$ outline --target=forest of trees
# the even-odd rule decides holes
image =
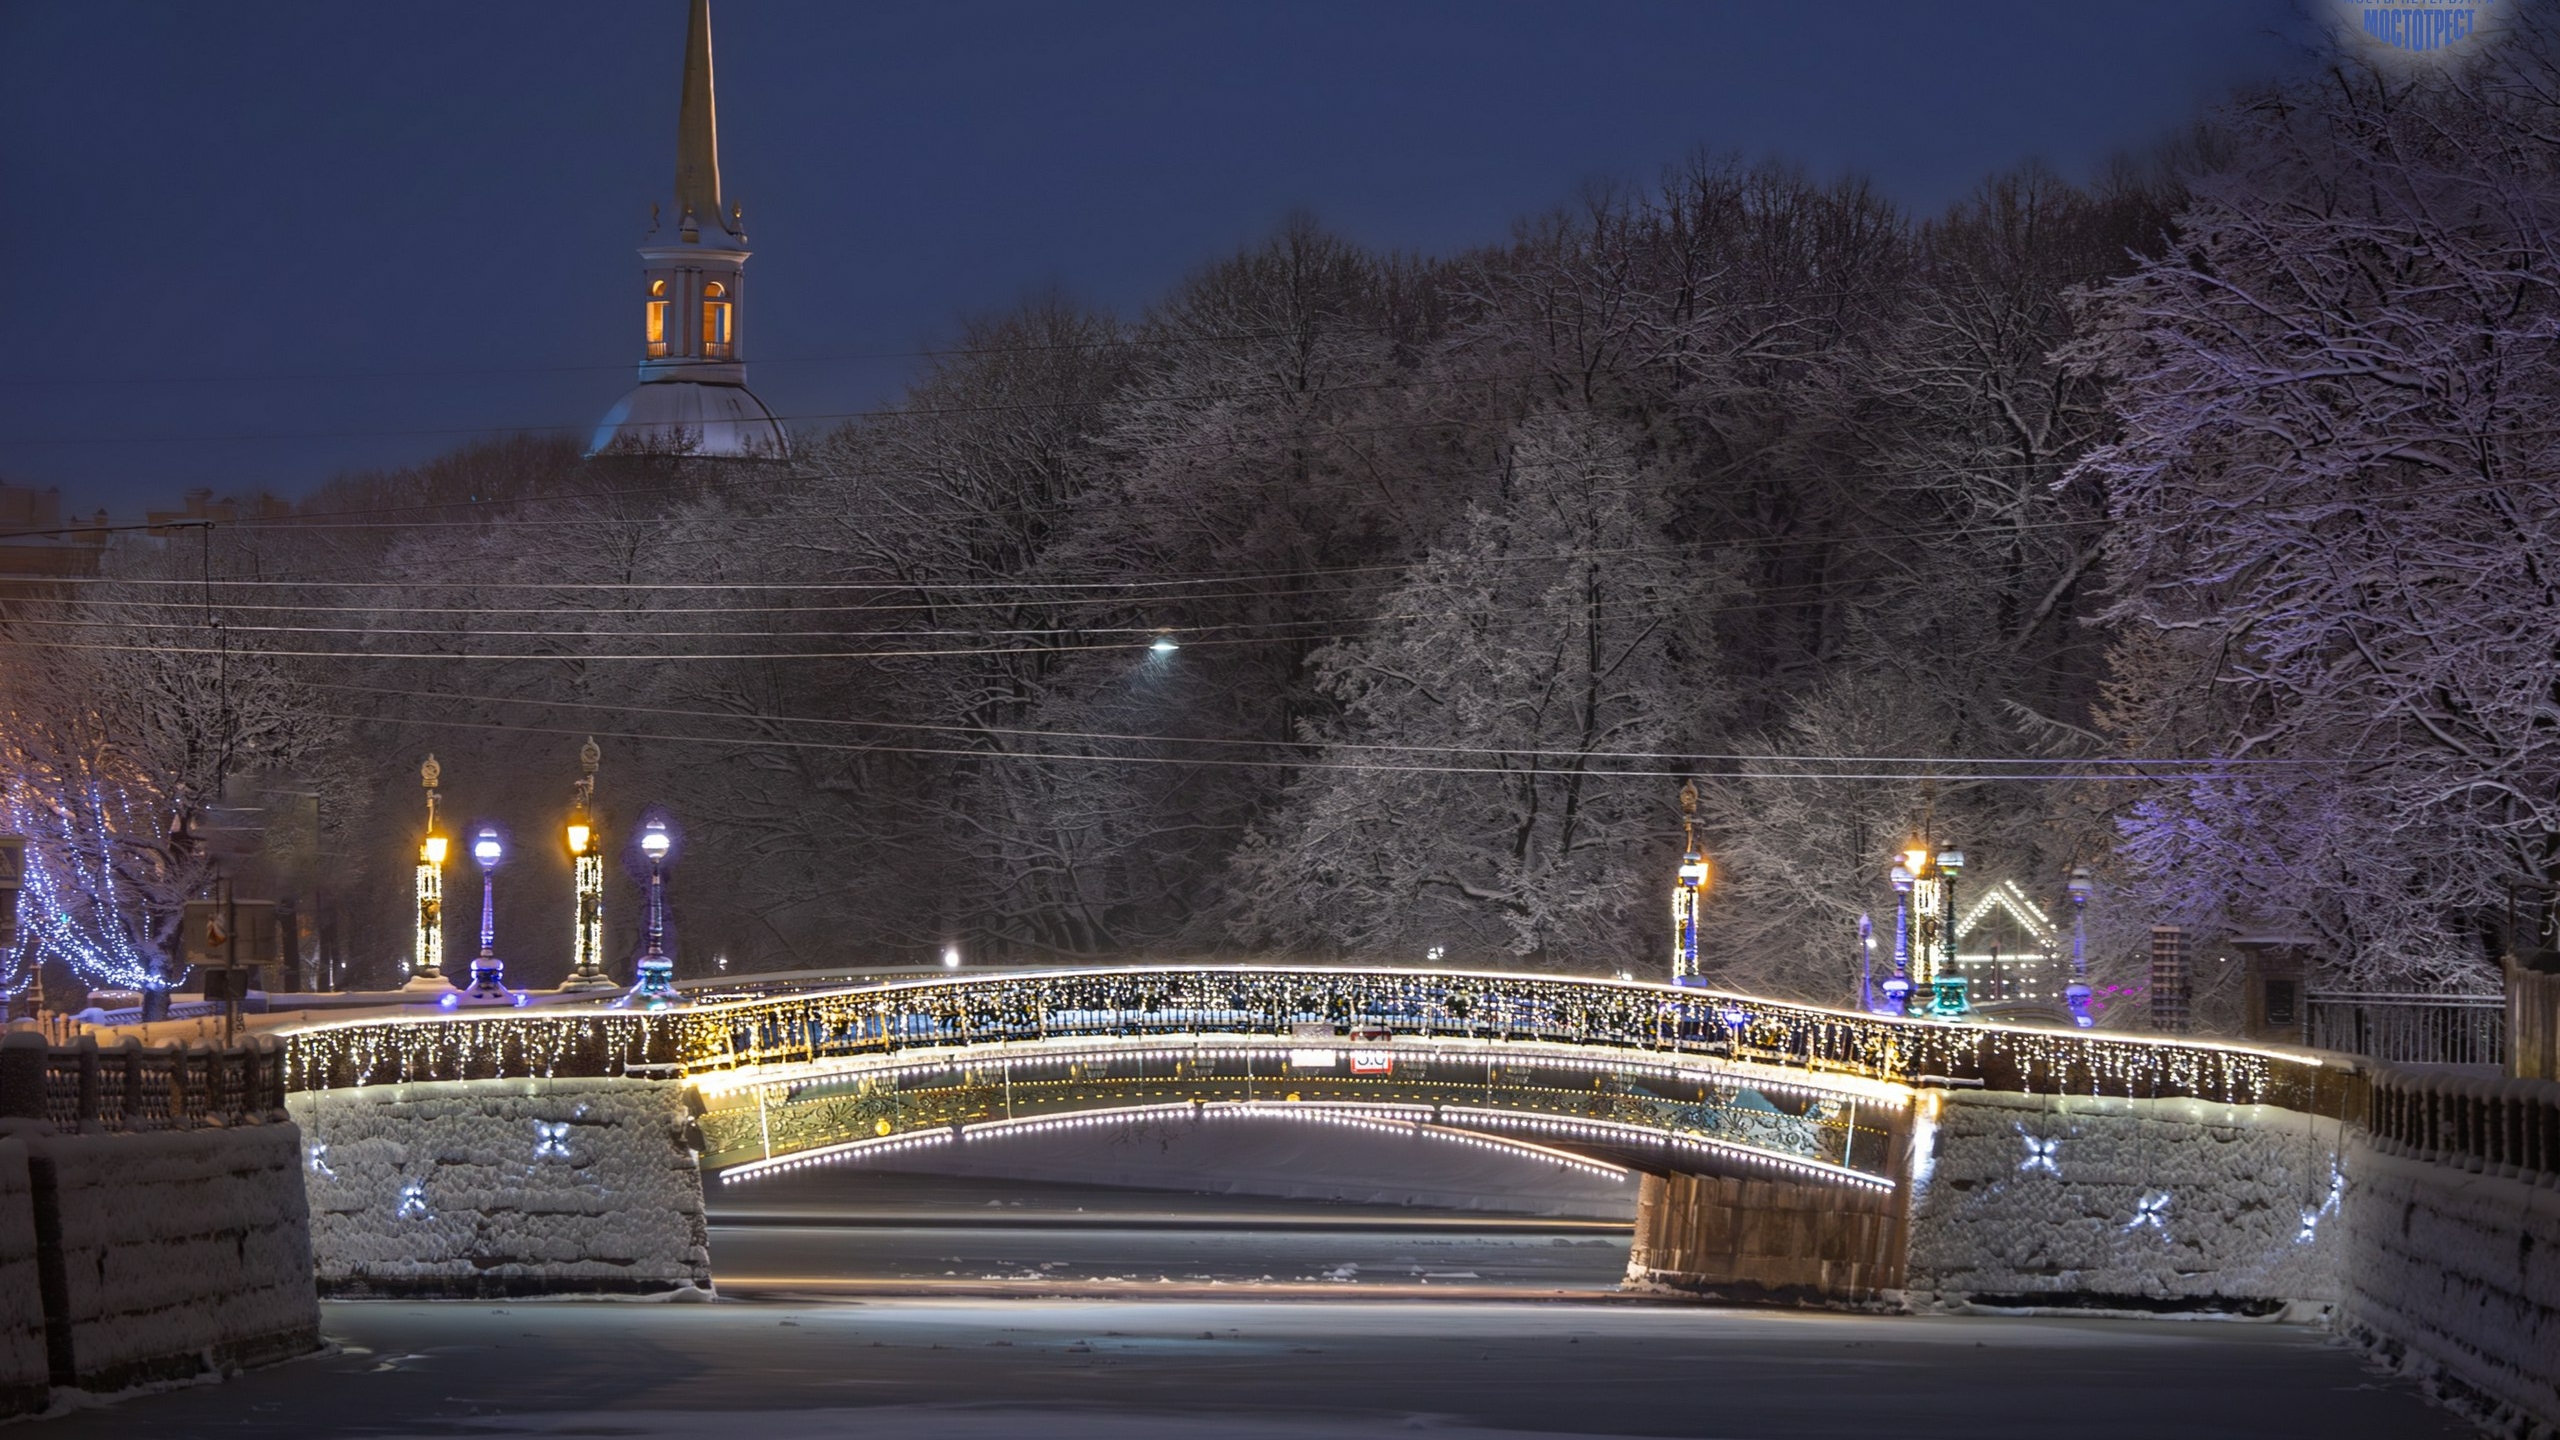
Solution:
[[[0,609],[0,782],[59,892],[31,939],[99,984],[166,967],[176,903],[203,886],[223,833],[268,830],[253,864],[327,908],[351,981],[396,984],[405,952],[422,757],[442,759],[449,815],[515,834],[499,922],[532,980],[567,968],[567,862],[551,853],[585,736],[604,746],[601,803],[616,834],[660,806],[681,834],[673,887],[688,973],[922,958],[1256,954],[1660,973],[1683,778],[1698,782],[1702,842],[1718,866],[1705,949],[1718,980],[1779,995],[1848,999],[1860,913],[1887,914],[1890,854],[1923,828],[2039,898],[2090,866],[2096,958],[2129,964],[2151,922],[2310,936],[2333,984],[2482,987],[2510,888],[2560,879],[2560,423],[2559,60],[2534,26],[2469,69],[2386,75],[2347,64],[2219,108],[2180,143],[2084,185],[2021,168],[1936,216],[1907,215],[1867,185],[1705,155],[1644,187],[1599,187],[1465,255],[1379,255],[1303,218],[1127,317],[1049,299],[971,323],[888,410],[799,441],[786,463],[581,457],[570,440],[494,440],[406,471],[342,477],[280,519],[118,545],[110,579]]]

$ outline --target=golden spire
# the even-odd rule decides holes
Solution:
[[[693,0],[687,37],[680,106],[678,163],[674,198],[679,230],[690,241],[705,222],[721,231],[728,229],[719,176],[713,70],[708,0]]]

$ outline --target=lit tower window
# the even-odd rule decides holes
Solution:
[[[645,353],[648,358],[665,358],[669,352],[666,327],[668,310],[667,287],[665,279],[657,279],[650,282],[648,299],[645,308]]]
[[[720,281],[707,281],[703,287],[702,318],[703,354],[707,359],[728,359],[732,353],[732,308],[726,285]]]

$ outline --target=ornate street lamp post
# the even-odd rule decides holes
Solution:
[[[1710,877],[1710,865],[1699,850],[1694,833],[1694,818],[1699,798],[1692,782],[1684,781],[1680,794],[1684,835],[1683,859],[1676,876],[1672,912],[1675,951],[1672,968],[1672,984],[1694,985],[1703,983],[1698,930],[1700,902]]]
[[[649,862],[646,946],[638,961],[635,984],[617,1005],[652,1010],[668,1008],[682,1001],[673,981],[674,961],[664,950],[664,862],[672,844],[664,821],[652,818],[645,826],[639,843]]]
[[[1889,873],[1896,895],[1895,931],[1892,951],[1893,973],[1882,985],[1881,1013],[1906,1013],[1912,988],[1912,954],[1914,890],[1918,875],[1899,855]]]
[[[437,831],[436,811],[441,767],[431,753],[419,770],[426,799],[426,828],[415,869],[416,925],[411,965],[403,988],[411,990],[448,988],[443,972],[444,950],[442,867],[448,852],[448,839]]]
[[[1940,851],[1935,858],[1938,915],[1937,936],[1939,953],[1932,975],[1931,1012],[1942,1017],[1961,1016],[1969,1011],[1969,981],[1958,971],[1959,922],[1957,904],[1957,879],[1966,861],[1962,850],[1952,847]]]
[[[572,817],[566,829],[567,847],[573,860],[576,898],[573,938],[573,968],[561,988],[565,991],[604,991],[618,988],[602,968],[602,916],[603,866],[593,824],[592,801],[601,750],[590,737],[579,752],[583,775],[576,786]]]
[[[2094,1026],[2085,954],[2085,907],[2094,889],[2093,877],[2087,867],[2075,867],[2067,880],[2066,887],[2073,909],[2072,976],[2065,990],[2066,1003],[2078,1027],[2087,1028]]]
[[[1859,944],[1861,969],[1857,1005],[1862,1011],[1873,1012],[1877,1004],[1873,973],[1875,945],[1874,927],[1870,914],[1860,913],[1856,927]]]
[[[483,872],[484,889],[478,953],[472,962],[469,985],[456,996],[447,996],[447,1003],[523,1005],[524,997],[508,990],[503,981],[503,964],[494,949],[494,872],[503,859],[503,846],[494,828],[483,827],[475,839],[471,852]]]

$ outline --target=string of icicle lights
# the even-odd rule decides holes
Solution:
[[[145,908],[135,886],[115,859],[117,834],[151,834],[160,827],[157,817],[137,812],[126,789],[93,778],[80,787],[82,805],[53,816],[39,816],[13,795],[0,808],[0,832],[14,831],[33,837],[27,848],[17,913],[22,938],[16,954],[0,953],[0,991],[13,996],[24,992],[33,981],[36,966],[58,960],[91,985],[137,990],[174,988],[128,926]],[[46,841],[58,828],[70,830],[70,844]]]
[[[1702,1057],[1912,1085],[1978,1085],[2011,1092],[2275,1103],[2316,1083],[2317,1058],[2256,1047],[1903,1019],[1638,982],[1465,972],[1235,966],[1120,968],[954,978],[740,1001],[653,1013],[560,1008],[321,1024],[292,1033],[289,1073],[294,1090],[423,1080],[640,1074],[692,1077],[866,1054],[1068,1036],[1284,1035],[1296,1024],[1323,1022],[1408,1036],[1514,1040]]]
[[[1385,1113],[1436,1123],[1444,1116],[1476,1117],[1484,1123],[1550,1128],[1550,1133],[1744,1157],[1797,1158],[1815,1163],[1798,1174],[1833,1175],[1821,1135],[1834,1131],[1844,1157],[1853,1152],[1858,1114],[1899,1112],[1911,1105],[1912,1091],[1880,1082],[1637,1052],[1602,1052],[1533,1043],[1411,1039],[1372,1052],[1392,1065],[1391,1073],[1360,1074],[1344,1068],[1360,1042],[1317,1045],[1298,1037],[1203,1038],[1180,1046],[1152,1040],[1051,1040],[968,1047],[908,1061],[881,1056],[777,1064],[710,1074],[696,1080],[710,1153],[725,1156],[762,1150],[762,1157],[829,1151],[840,1145],[1006,1120],[1125,1109],[1094,1093],[1061,1097],[1048,1086],[1190,1089],[1189,1104],[1254,1103],[1251,1089],[1373,1084],[1453,1094],[1441,1101],[1305,1098],[1291,1088],[1287,1103]],[[1561,1088],[1602,1077],[1646,1082],[1640,1091]],[[1482,1108],[1459,1098],[1497,1094],[1507,1097],[1500,1108]],[[1781,1111],[1769,1097],[1805,1103],[1805,1112]],[[1015,1114],[1017,1089],[1035,1116]],[[1002,1117],[983,1110],[1001,1093]]]
[[[858,1079],[901,1081],[924,1075],[993,1070],[1000,1066],[1042,1067],[1106,1061],[1285,1061],[1308,1046],[1336,1055],[1359,1048],[1358,1042],[1258,1036],[1241,1045],[1234,1036],[1148,1037],[1148,1039],[1000,1041],[989,1049],[946,1052],[915,1060],[891,1061],[878,1054],[814,1061],[770,1061],[758,1067],[704,1073],[693,1083],[708,1100],[747,1090],[763,1090],[778,1099],[807,1088]],[[1841,1076],[1795,1073],[1764,1065],[1736,1064],[1709,1057],[1665,1056],[1652,1052],[1593,1053],[1586,1048],[1537,1043],[1469,1041],[1445,1037],[1410,1038],[1394,1053],[1397,1061],[1477,1062],[1641,1076],[1707,1087],[1729,1086],[1803,1098],[1907,1106],[1910,1092],[1900,1086]],[[1282,1071],[1265,1076],[1215,1078],[1278,1079]]]
[[[1549,1147],[1500,1137],[1469,1133],[1429,1123],[1429,1107],[1311,1104],[1290,1102],[1238,1101],[1199,1105],[1184,1102],[1123,1107],[1058,1116],[997,1120],[838,1143],[794,1154],[743,1162],[719,1172],[723,1185],[810,1167],[866,1159],[908,1150],[1015,1136],[1064,1132],[1167,1119],[1273,1118],[1353,1129],[1390,1136],[1411,1137],[1531,1159],[1623,1183],[1629,1170]]]

